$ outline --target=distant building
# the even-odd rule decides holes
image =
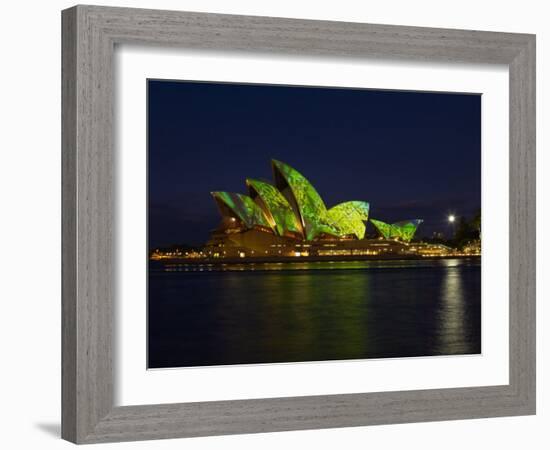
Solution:
[[[433,256],[447,256],[451,255],[456,254],[455,250],[447,246],[442,244],[426,243],[415,243],[410,245],[409,250],[411,254],[415,254],[428,257]]]
[[[416,219],[389,224],[369,218],[370,204],[365,201],[347,201],[328,209],[312,184],[300,173],[285,163],[273,159],[272,164],[274,183],[253,179],[246,179],[248,195],[223,191],[211,192],[223,219],[203,250],[207,256],[216,258],[231,257],[276,256],[310,256],[404,254],[410,252],[409,244],[422,220]],[[365,239],[366,223],[370,220],[378,233],[379,239]]]
[[[462,252],[469,255],[481,255],[481,241],[482,240],[478,239],[470,242],[463,247]]]

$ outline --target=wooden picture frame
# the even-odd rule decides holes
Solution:
[[[63,234],[62,259],[62,438],[77,443],[87,443],[278,431],[535,414],[535,39],[534,35],[320,21],[88,6],[76,6],[62,12],[62,175]],[[432,61],[503,64],[509,67],[510,105],[510,174],[509,385],[226,401],[113,407],[113,304],[114,300],[113,223],[114,200],[113,77],[113,54],[115,45],[127,43],[189,48],[362,58],[368,57]]]

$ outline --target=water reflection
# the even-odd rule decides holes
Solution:
[[[468,279],[468,274],[463,273],[463,269],[460,265],[449,263],[442,285],[441,302],[439,313],[439,344],[438,353],[447,354],[481,353],[481,341],[480,337],[481,327],[481,318],[480,311],[473,315],[469,304],[481,295],[480,288],[480,283],[476,284],[466,292],[462,286]],[[474,344],[467,337],[471,335],[475,336]]]
[[[464,260],[440,261],[371,261],[336,263],[268,264],[254,270],[245,270],[241,267],[183,268],[188,270],[151,271],[149,283],[149,366],[154,367],[307,361],[451,354],[478,353],[480,349],[480,262]]]
[[[452,267],[465,262],[455,259],[440,260],[436,261],[427,259],[425,260],[402,260],[330,261],[294,262],[290,263],[286,262],[235,263],[167,263],[156,261],[151,262],[150,270],[154,272],[158,271],[173,272],[200,272],[204,271],[215,272],[228,272],[233,271],[237,272],[276,271],[315,270],[359,270],[367,268],[403,268],[410,267],[414,268],[423,267],[432,267],[435,265],[442,265],[446,267]]]
[[[439,349],[439,353],[452,353],[458,351],[463,350],[464,340],[464,301],[461,283],[461,275],[459,269],[455,267],[451,267],[446,270],[442,285],[441,300],[441,304],[439,310],[439,329],[438,333],[440,342]]]

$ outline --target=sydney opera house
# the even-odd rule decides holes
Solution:
[[[418,226],[422,223],[421,219],[406,220],[390,224],[369,217],[369,202],[360,200],[345,201],[329,208],[313,186],[301,173],[283,162],[272,160],[273,183],[256,179],[246,179],[247,194],[219,191],[211,193],[223,219],[204,248],[204,256],[210,258],[294,257],[357,256],[404,254],[411,252],[413,238]],[[377,235],[366,238],[366,227],[369,221]]]

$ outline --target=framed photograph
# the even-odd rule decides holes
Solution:
[[[76,6],[63,12],[63,343],[62,436],[76,444],[535,414],[535,39],[534,35],[87,6]]]

